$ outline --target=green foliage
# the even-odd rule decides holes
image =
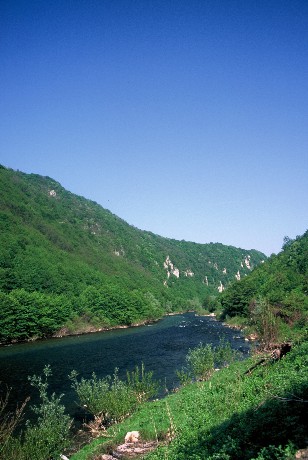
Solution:
[[[185,460],[189,459],[200,460],[219,460],[223,459],[234,460],[267,460],[271,459],[288,460],[295,457],[295,451],[305,447],[308,424],[306,414],[308,395],[307,377],[308,353],[308,343],[304,342],[295,346],[284,358],[277,362],[267,361],[265,365],[257,366],[251,373],[246,373],[260,358],[260,356],[233,363],[228,367],[214,373],[210,380],[185,386],[163,400],[147,403],[141,406],[137,412],[117,426],[117,430],[108,431],[104,440],[97,441],[87,448],[72,456],[72,460],[83,460],[97,457],[108,450],[106,446],[111,444],[107,435],[112,436],[112,445],[122,444],[126,431],[139,430],[143,440],[153,440],[164,441],[156,450],[146,457],[150,460]]]
[[[15,413],[8,413],[7,408],[10,394],[9,390],[5,390],[0,400],[0,458],[6,455],[12,443],[13,439],[12,435],[17,426],[21,421],[23,417],[23,412],[29,398],[20,406],[22,407],[16,408]]]
[[[45,337],[51,335],[53,331],[57,330],[69,318],[72,307],[71,301],[65,295],[57,295],[45,294],[38,292],[28,292],[24,289],[16,289],[7,294],[0,292],[0,301],[2,307],[0,311],[0,323],[2,326],[0,330],[0,341],[15,340],[24,340],[30,337]]]
[[[215,347],[211,344],[204,345],[201,343],[196,347],[189,350],[186,357],[187,369],[183,368],[176,373],[180,381],[181,385],[185,386],[193,380],[207,380],[212,376],[215,366],[222,368],[228,365],[238,358],[239,358],[239,354],[236,350],[232,350],[230,343],[225,341],[224,339],[221,339],[219,345]]]
[[[34,376],[30,378],[31,384],[38,389],[41,401],[40,405],[31,407],[37,418],[36,423],[27,421],[25,429],[21,435],[13,437],[13,431],[11,430],[2,445],[0,439],[0,450],[1,458],[8,460],[45,460],[53,458],[59,458],[60,454],[69,446],[70,440],[70,431],[71,421],[69,416],[65,414],[65,409],[61,402],[62,396],[58,397],[54,394],[48,397],[48,377],[52,374],[48,365],[44,369],[43,376]],[[16,414],[20,414],[17,410]],[[14,429],[16,425],[14,422]]]
[[[274,255],[263,264],[257,267],[251,274],[241,281],[233,283],[226,291],[222,293],[220,299],[223,310],[223,318],[238,316],[246,317],[256,327],[262,341],[268,343],[275,340],[287,340],[300,334],[305,328],[307,323],[308,303],[308,230],[303,236],[299,236],[294,240],[286,239],[281,253]]]
[[[194,349],[190,349],[186,357],[187,364],[193,376],[197,379],[204,380],[208,380],[211,376],[214,371],[214,355],[212,345],[208,344],[204,345],[200,343],[200,345]]]
[[[214,347],[214,358],[215,366],[219,367],[220,368],[227,366],[236,360],[240,358],[240,352],[236,350],[232,349],[230,342],[227,341],[223,338],[222,337],[218,346]]]
[[[94,372],[91,379],[77,379],[77,373],[73,370],[69,377],[72,382],[72,387],[76,392],[78,396],[80,404],[99,421],[101,425],[105,427],[121,421],[135,411],[136,407],[140,404],[155,396],[159,388],[159,384],[153,378],[153,372],[147,372],[142,363],[141,368],[137,365],[131,373],[127,371],[126,378],[126,382],[119,379],[118,374],[118,369],[116,368],[113,376],[107,376],[99,380]]]
[[[249,313],[249,303],[253,296],[255,292],[255,287],[251,281],[251,276],[246,278],[241,281],[236,281],[231,285],[229,286],[227,290],[222,293],[220,300],[221,304],[223,308],[223,316],[224,318],[228,316],[232,317],[237,315],[242,316],[247,316]]]
[[[202,305],[207,311],[211,313],[216,311],[219,307],[219,305],[218,296],[212,295],[207,295],[204,299]]]
[[[128,387],[133,391],[137,399],[138,403],[144,402],[154,397],[158,393],[159,387],[159,383],[153,379],[153,371],[146,371],[143,362],[140,368],[137,364],[132,372],[127,371],[126,375]]]
[[[192,376],[190,372],[187,368],[183,367],[179,370],[176,370],[176,374],[181,386],[183,387],[191,383],[192,381]]]
[[[72,382],[72,387],[77,393],[80,403],[87,411],[96,416],[100,416],[102,423],[106,426],[120,421],[129,415],[135,408],[137,403],[137,399],[133,390],[124,382],[119,379],[117,370],[116,368],[113,377],[109,376],[99,380],[94,372],[91,379],[86,379],[82,378],[78,382],[76,372],[72,372],[69,377]]]
[[[251,460],[294,460],[296,450],[292,442],[284,447],[280,446],[276,447],[271,445],[267,447],[262,448],[259,453],[257,457]]]
[[[134,228],[96,203],[68,192],[57,182],[49,177],[23,173],[0,167],[0,190],[1,194],[0,213],[0,296],[4,309],[0,316],[0,342],[5,342],[50,336],[61,329],[62,333],[84,331],[124,324],[128,325],[158,318],[165,313],[199,307],[207,296],[211,296],[209,308],[214,309],[216,305],[214,298],[221,280],[225,286],[233,279],[238,270],[243,276],[251,271],[243,262],[249,255],[251,266],[257,266],[265,256],[257,251],[246,251],[217,243],[203,245],[163,238],[157,235]],[[179,269],[179,279],[165,265],[168,257],[173,267]]]
[[[261,298],[251,304],[251,321],[257,333],[260,347],[267,348],[272,344],[276,344],[278,337],[278,333],[279,327],[278,323],[279,319],[275,315],[273,309],[269,303],[269,302]]]
[[[27,423],[25,433],[23,450],[27,447],[32,458],[45,459],[59,456],[69,444],[69,432],[71,424],[70,416],[65,415],[65,409],[61,402],[62,396],[58,397],[53,393],[51,396],[48,396],[48,378],[51,374],[50,366],[46,366],[44,370],[44,379],[40,376],[33,376],[30,380],[32,385],[38,389],[41,400],[41,404],[32,408],[37,417],[37,421],[35,424]]]

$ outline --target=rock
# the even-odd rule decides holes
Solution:
[[[302,449],[296,452],[295,459],[299,459],[306,460],[308,459],[308,448],[304,449]]]
[[[125,443],[128,444],[133,443],[137,443],[139,441],[140,435],[139,431],[131,431],[133,432],[128,432],[125,437]]]
[[[134,443],[127,443],[117,446],[117,447],[113,452],[114,459],[115,458],[135,458],[141,455],[148,453],[153,450],[157,447],[157,442],[155,441],[151,441],[153,442],[138,443],[132,444]],[[107,458],[102,460],[112,460],[106,457]]]

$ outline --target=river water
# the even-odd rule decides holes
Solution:
[[[64,394],[62,401],[70,414],[77,419],[81,416],[76,403],[76,396],[71,387],[68,375],[72,370],[76,370],[80,377],[90,378],[93,371],[99,377],[113,374],[115,367],[119,368],[119,376],[124,378],[127,370],[132,370],[143,362],[146,370],[154,371],[154,377],[160,380],[164,388],[169,391],[178,385],[176,370],[185,365],[185,357],[189,349],[196,346],[200,343],[217,345],[222,337],[231,343],[232,348],[238,349],[246,356],[249,352],[249,345],[238,332],[225,327],[213,317],[199,317],[192,313],[165,317],[156,323],[150,325],[70,337],[46,340],[23,344],[17,344],[0,348],[0,379],[2,391],[7,387],[11,388],[11,398],[12,408],[24,401],[27,396],[31,396],[31,403],[37,403],[37,390],[30,386],[28,379],[28,375],[40,375],[45,365],[49,364],[53,373],[49,380],[49,390],[59,395]],[[32,417],[29,406],[26,415]]]

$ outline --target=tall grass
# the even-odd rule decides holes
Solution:
[[[73,456],[71,460],[95,459],[101,453],[106,451],[106,446],[114,446],[123,442],[126,431],[139,430],[143,440],[158,440],[158,448],[147,456],[148,460],[289,460],[294,454],[296,449],[306,447],[308,426],[306,414],[308,397],[307,368],[308,362],[308,342],[294,346],[284,358],[277,362],[267,360],[247,374],[250,368],[260,360],[260,356],[241,361],[237,361],[215,373],[207,381],[198,381],[182,388],[174,394],[169,395],[166,399],[143,404],[137,412],[117,426],[115,430],[109,433],[110,437],[107,443],[98,443],[88,447],[86,456],[82,451]]]
[[[79,404],[95,417],[96,425],[99,421],[103,430],[110,425],[121,422],[125,418],[133,413],[138,405],[155,396],[159,389],[159,384],[153,378],[153,372],[147,372],[143,364],[140,366],[136,366],[134,370],[126,373],[126,381],[120,380],[118,376],[118,369],[116,368],[112,377],[108,375],[100,380],[94,372],[91,379],[86,379],[82,378],[78,380],[77,372],[73,371],[69,377],[72,382],[72,386],[79,398]]]
[[[0,458],[4,460],[47,460],[53,458],[59,458],[61,453],[69,446],[70,440],[70,431],[71,421],[69,416],[65,414],[65,409],[61,402],[62,396],[58,397],[54,394],[48,396],[48,378],[51,374],[50,366],[46,366],[43,372],[43,376],[34,376],[29,378],[31,385],[37,388],[40,398],[40,404],[32,406],[32,410],[36,416],[36,422],[27,421],[24,430],[20,435],[14,436],[13,429],[15,429],[20,418],[23,407],[15,412],[13,415],[6,415],[1,424],[0,432],[5,435],[0,438]]]

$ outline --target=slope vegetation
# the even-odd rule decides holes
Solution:
[[[224,318],[241,317],[245,319],[247,324],[254,328],[258,334],[260,341],[265,347],[280,340],[281,341],[291,340],[295,335],[301,335],[307,324],[308,300],[308,230],[302,235],[293,240],[286,237],[283,249],[278,255],[272,255],[265,263],[258,267],[247,277],[239,282],[232,284],[220,297]]]
[[[254,249],[249,251],[217,243],[203,244],[172,240],[135,228],[94,202],[66,191],[56,180],[34,174],[27,174],[0,167],[0,190],[1,194],[0,211],[1,242],[0,251],[0,299],[2,307],[0,314],[0,341],[23,340],[30,338],[49,336],[60,330],[62,334],[120,325],[128,325],[157,318],[165,313],[194,307],[202,304],[206,297],[216,295],[234,279],[244,276],[267,257]]]
[[[279,361],[266,360],[265,365],[257,366],[253,371],[247,372],[260,357],[251,358],[234,364],[217,372],[207,381],[188,385],[162,400],[145,403],[139,411],[115,427],[111,427],[104,436],[94,441],[72,456],[71,460],[87,460],[103,458],[102,453],[111,454],[116,451],[116,445],[123,444],[126,433],[133,430],[139,430],[143,442],[154,441],[157,448],[145,458],[151,460],[188,460],[287,460],[294,459],[296,450],[307,448],[307,424],[306,409],[308,393],[307,374],[307,341],[293,347],[289,354]]]

